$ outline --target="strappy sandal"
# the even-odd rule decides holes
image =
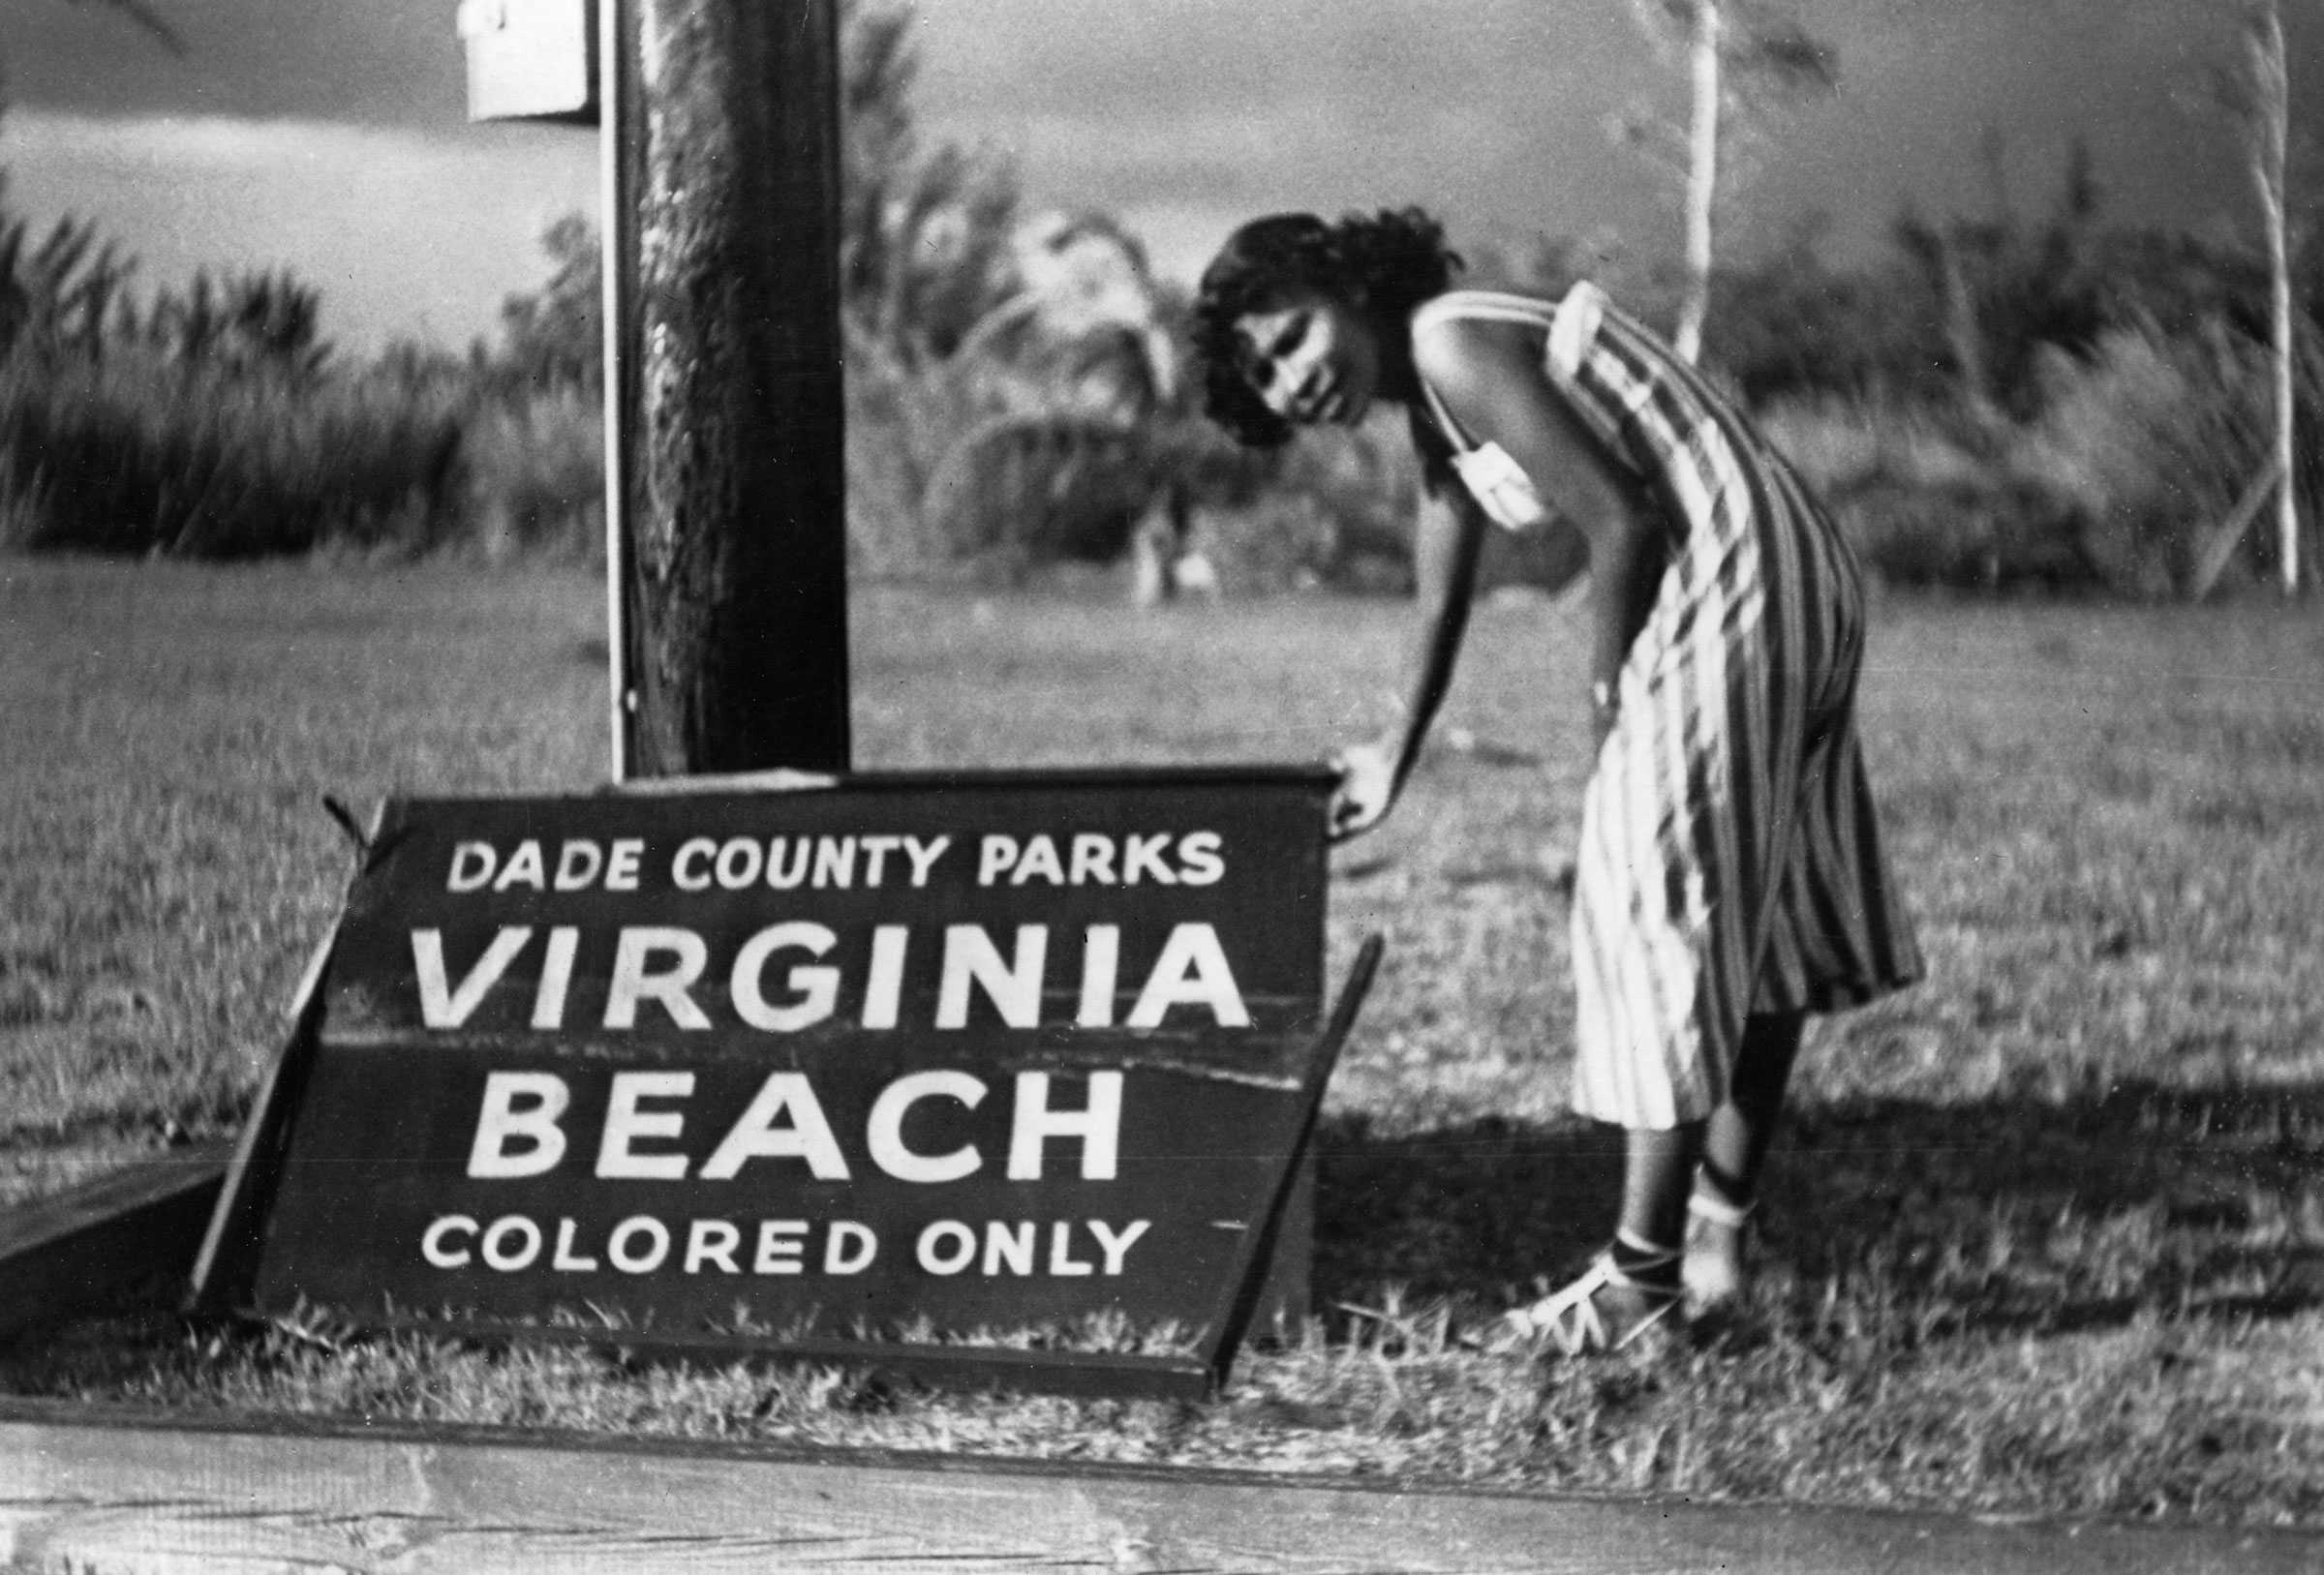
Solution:
[[[1681,1278],[1689,1317],[1734,1306],[1744,1298],[1748,1283],[1743,1261],[1747,1236],[1758,1203],[1736,1205],[1697,1186],[1688,1201],[1689,1224],[1681,1265]]]
[[[1594,1258],[1586,1271],[1567,1286],[1541,1300],[1504,1315],[1503,1325],[1511,1339],[1542,1353],[1568,1357],[1621,1350],[1662,1326],[1680,1306],[1679,1291],[1645,1282],[1616,1266],[1610,1248]]]

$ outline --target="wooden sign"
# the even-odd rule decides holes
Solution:
[[[370,1322],[584,1328],[714,1348],[870,1340],[888,1357],[900,1331],[921,1327],[957,1342],[984,1331],[1044,1347],[1176,1344],[1162,1389],[1222,1375],[1269,1257],[1265,1246],[1334,1045],[1322,1015],[1326,772],[1304,770],[858,778],[824,792],[690,791],[550,800],[399,801],[385,805],[305,1017],[230,1175],[197,1278],[203,1302],[269,1313],[311,1301]],[[995,1371],[991,1350],[963,1357],[981,1377]]]

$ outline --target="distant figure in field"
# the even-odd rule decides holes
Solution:
[[[1413,209],[1328,223],[1307,214],[1258,219],[1233,236],[1203,276],[1196,317],[1208,413],[1248,444],[1280,444],[1300,425],[1359,422],[1377,400],[1404,406],[1426,478],[1416,542],[1417,621],[1392,716],[1378,740],[1343,751],[1330,828],[1341,839],[1377,826],[1397,798],[1452,679],[1470,606],[1480,543],[1491,528],[1549,531],[1566,581],[1589,570],[1590,687],[1597,762],[1585,795],[1572,923],[1577,1011],[1575,1109],[1626,1129],[1624,1199],[1611,1241],[1573,1282],[1508,1318],[1538,1349],[1573,1354],[1620,1347],[1688,1312],[1729,1304],[1744,1287],[1744,1235],[1807,1014],[1858,1004],[1918,979],[1922,963],[1880,845],[1852,714],[1864,627],[1858,566],[1826,515],[1749,421],[1676,355],[1585,282],[1558,302],[1451,288],[1458,261],[1428,216]]]
[[[1179,469],[1144,447],[1154,426],[1177,402],[1182,382],[1178,352],[1164,318],[1164,298],[1138,241],[1103,215],[1050,213],[1024,223],[1012,240],[1019,289],[995,315],[995,327],[1022,322],[1042,350],[1022,356],[1028,372],[1015,390],[1038,410],[1050,434],[1071,432],[1099,445],[1131,449],[1114,460],[1147,475],[1145,503],[1128,533],[1132,597],[1143,606],[1180,596],[1215,599],[1219,590],[1214,566],[1193,542],[1193,500]]]

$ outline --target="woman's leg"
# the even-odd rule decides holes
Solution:
[[[1634,1129],[1626,1130],[1624,1185],[1617,1240],[1642,1251],[1676,1252],[1685,1229],[1690,1193],[1705,1138],[1705,1124],[1698,1121],[1665,1130]],[[1671,1283],[1675,1285],[1676,1263],[1670,1265]]]
[[[1788,1013],[1750,1015],[1746,1020],[1727,1099],[1711,1117],[1704,1136],[1702,1155],[1704,1175],[1728,1204],[1745,1209],[1756,1199],[1758,1183],[1780,1116],[1788,1083],[1801,1042],[1806,1015]]]
[[[1683,1277],[1690,1304],[1698,1312],[1738,1300],[1744,1291],[1744,1236],[1802,1036],[1804,1014],[1769,1014],[1747,1017],[1728,1096],[1708,1121],[1685,1235]]]

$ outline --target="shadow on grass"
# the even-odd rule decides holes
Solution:
[[[1799,1111],[1783,1132],[1764,1190],[1758,1260],[1797,1297],[1881,1305],[1929,1334],[2064,1333],[2121,1325],[2146,1312],[2180,1318],[2275,1318],[2324,1305],[2324,1087],[2205,1089],[2128,1082],[2084,1100],[2060,1103],[2001,1099],[1945,1106],[1896,1100]],[[1315,1301],[1319,1310],[1374,1304],[1390,1287],[1411,1299],[1448,1299],[1462,1314],[1489,1313],[1575,1269],[1609,1230],[1620,1191],[1620,1133],[1581,1122],[1540,1127],[1489,1119],[1459,1128],[1387,1138],[1344,1118],[1320,1131]]]

